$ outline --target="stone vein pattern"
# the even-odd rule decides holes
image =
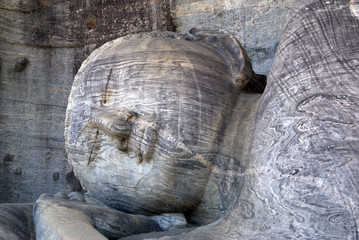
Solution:
[[[36,1],[30,0],[26,1],[16,0],[0,1],[1,17],[1,39],[7,42],[42,47],[77,47],[92,44],[100,44],[112,39],[131,33],[158,30],[173,30],[170,8],[170,3],[165,0],[144,0],[140,1],[128,0],[124,0],[120,2],[96,0],[94,1],[70,1],[62,0],[53,2],[48,0]]]
[[[251,155],[246,166],[244,185],[239,198],[225,217],[210,225],[198,228],[190,232],[169,237],[158,237],[162,239],[358,239],[359,198],[358,194],[359,168],[358,150],[359,146],[359,131],[358,124],[359,114],[358,99],[359,87],[358,83],[359,69],[359,20],[350,8],[349,1],[297,1],[294,6],[286,27],[268,80],[268,84],[256,115],[256,126]],[[154,236],[141,235],[133,239],[148,239]]]
[[[170,5],[168,0],[135,0],[105,1],[99,0],[91,1],[83,0],[75,1],[59,0],[55,1],[41,0],[0,0],[0,7],[0,188],[0,202],[28,202],[35,201],[41,193],[46,192],[56,193],[68,187],[76,189],[68,166],[63,137],[64,121],[68,97],[74,77],[84,59],[97,47],[105,42],[131,33],[158,30],[172,30],[173,26],[170,14]]]
[[[189,29],[200,25],[207,26],[215,25],[231,32],[242,42],[254,63],[254,68],[263,73],[268,73],[288,13],[291,1],[247,0],[230,1],[226,0],[208,0],[196,1],[180,0],[176,1],[164,0],[123,0],[119,1],[99,0],[80,0],[76,1],[58,0],[54,1],[44,0],[1,0],[0,5],[0,127],[0,202],[26,202],[33,201],[43,192],[54,193],[67,187],[67,182],[73,182],[72,174],[66,175],[70,170],[67,164],[63,138],[64,118],[68,95],[75,75],[84,59],[97,47],[108,41],[131,33],[156,30],[175,30],[185,34]]]
[[[296,1],[290,0],[281,0],[279,1],[267,0],[178,0],[175,2],[173,11],[175,19],[176,30],[181,33],[185,33],[194,26],[199,27],[203,27],[214,26],[228,30],[239,40],[246,50],[253,63],[253,68],[256,73],[268,74],[275,55],[276,50],[284,28],[289,15],[291,4]]]
[[[32,203],[21,204],[15,203],[6,203],[4,204],[0,204],[0,239],[4,240],[9,239],[36,239],[34,228],[34,221],[32,215],[33,207]]]
[[[83,64],[76,76],[69,99],[66,120],[65,136],[69,162],[89,197],[121,211],[145,215],[176,212],[181,213],[191,213],[204,198],[214,198],[204,191],[213,170],[220,158],[217,154],[224,138],[224,132],[241,89],[256,76],[252,70],[250,60],[237,40],[228,32],[221,30],[205,30],[193,29],[188,37],[169,32],[157,32],[127,36],[110,42],[93,52]],[[217,218],[221,210],[217,202],[212,211],[199,218],[204,222],[212,221]],[[228,168],[238,167],[238,161],[232,159],[234,166]],[[227,206],[231,203],[218,201],[223,205]],[[229,163],[223,163],[220,167],[225,167]]]

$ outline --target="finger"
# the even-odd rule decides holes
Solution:
[[[68,194],[68,192],[61,191],[61,192],[56,193],[54,196],[54,198],[67,199],[69,199]]]
[[[79,192],[70,192],[72,193],[68,194],[68,199],[74,201],[80,201],[85,202],[84,194]]]

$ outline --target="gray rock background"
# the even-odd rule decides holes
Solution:
[[[241,43],[246,50],[253,63],[255,73],[268,74],[275,55],[276,50],[290,10],[291,4],[294,0],[201,0],[197,1],[189,0],[177,0],[175,6],[175,21],[177,32],[186,33],[193,26],[217,26],[225,29],[232,33]]]
[[[70,190],[76,190],[78,186],[68,165],[64,145],[64,121],[68,95],[75,75],[83,60],[98,46],[107,41],[130,33],[157,30],[173,30],[169,4],[167,0],[156,1],[148,0],[103,1],[97,0],[85,1],[40,1],[0,0],[0,115],[0,202],[33,202],[43,192],[55,193],[66,188]]]
[[[156,30],[174,30],[185,34],[191,27],[206,26],[217,26],[232,32],[244,46],[253,61],[254,70],[260,73],[267,74],[274,58],[275,52],[287,18],[292,0],[271,1],[267,0],[203,0],[199,1],[181,0],[138,0],[106,1],[94,0],[70,1],[0,0],[0,202],[32,202],[43,192],[53,193],[66,189],[76,190],[78,188],[67,162],[63,138],[65,113],[69,91],[74,77],[80,65],[93,49],[107,41],[131,33]]]

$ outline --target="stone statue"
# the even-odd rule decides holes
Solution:
[[[70,95],[66,121],[66,145],[71,166],[88,195],[102,203],[122,211],[147,215],[174,212],[192,212],[201,201],[206,186],[214,166],[220,146],[224,138],[224,133],[241,90],[250,80],[259,78],[252,71],[249,60],[241,46],[230,34],[223,31],[208,31],[192,30],[194,40],[182,39],[177,35],[169,32],[138,35],[118,39],[105,45],[94,52],[83,65],[77,75]],[[213,40],[213,45],[200,43]]]
[[[194,29],[186,36],[165,32],[132,35],[112,41],[94,51],[81,67],[74,81],[67,110],[65,135],[69,162],[86,192],[84,196],[78,193],[59,193],[54,196],[42,195],[34,205],[34,224],[30,213],[32,205],[0,205],[0,210],[10,221],[0,220],[0,236],[34,238],[31,225],[35,225],[37,239],[148,239],[152,238],[191,239],[323,239],[342,238],[354,239],[358,238],[358,135],[358,86],[357,82],[359,65],[359,20],[345,1],[330,2],[309,0],[297,2],[284,34],[264,93],[260,95],[266,84],[265,77],[254,73],[249,58],[237,40],[226,31],[211,29]],[[17,224],[20,220],[28,225]]]
[[[104,204],[125,213],[152,216],[163,214],[185,214],[190,224],[196,225],[211,222],[217,219],[230,203],[221,199],[232,196],[236,191],[229,193],[230,189],[236,188],[240,181],[236,174],[241,167],[240,161],[236,155],[222,152],[222,145],[227,142],[227,126],[231,126],[230,118],[239,119],[240,112],[235,110],[241,89],[258,90],[257,82],[265,86],[265,77],[254,74],[248,56],[235,38],[224,30],[204,30],[192,29],[191,34],[186,37],[170,32],[157,32],[132,35],[109,42],[92,53],[82,66],[76,76],[69,99],[66,121],[65,135],[68,158],[75,174],[86,191],[86,198],[99,204]],[[56,214],[47,214],[48,202],[41,199],[35,206],[44,210],[34,216],[44,225],[49,226],[48,217]],[[142,232],[160,230],[154,226],[146,228],[147,224],[155,225],[151,218],[145,218],[148,222],[131,222],[132,227],[139,224]],[[127,231],[119,234],[117,228],[104,230],[94,226],[107,237],[128,235]],[[36,233],[49,238],[55,235],[41,229]],[[227,178],[215,181],[212,173]],[[79,209],[71,203],[66,210]],[[93,212],[92,207],[86,205],[86,212]],[[256,89],[247,86],[250,81]],[[233,176],[227,176],[227,172],[233,172]],[[184,226],[188,223],[183,216]],[[212,193],[205,193],[207,187]]]

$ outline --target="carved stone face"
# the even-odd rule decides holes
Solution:
[[[231,110],[237,91],[231,81],[231,74],[222,56],[215,50],[209,47],[181,39],[148,36],[124,40],[116,40],[95,51],[83,65],[76,77],[69,100],[66,123],[66,139],[69,161],[73,168],[74,172],[90,195],[99,201],[123,211],[145,214],[169,212],[183,212],[193,210],[200,200],[211,172],[211,169],[226,120],[230,117]]]

